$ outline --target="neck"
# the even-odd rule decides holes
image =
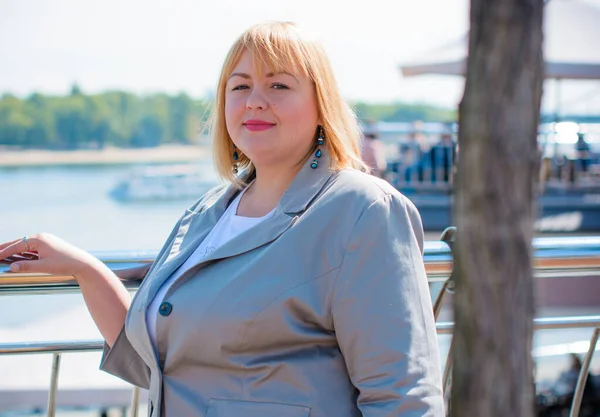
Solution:
[[[238,209],[238,214],[252,217],[264,215],[272,210],[278,203],[298,172],[302,167],[302,163],[296,166],[274,167],[275,166],[263,167],[256,167],[256,179],[252,185],[243,196]]]

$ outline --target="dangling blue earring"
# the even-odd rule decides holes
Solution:
[[[322,152],[320,148],[317,148],[317,150],[315,154],[315,158],[310,165],[312,169],[316,169],[318,166],[318,159],[322,157]],[[319,135],[317,139],[317,145],[321,147],[324,143],[325,138],[324,133],[322,126],[319,126]]]
[[[238,173],[238,162],[239,156],[238,154],[236,145],[234,143],[233,148],[234,146],[233,159],[233,173],[236,174]]]

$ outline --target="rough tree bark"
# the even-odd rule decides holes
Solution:
[[[543,74],[542,41],[543,0],[471,0],[469,53],[465,91],[459,110],[459,152],[455,220],[457,226],[456,261],[455,323],[451,404],[451,415],[457,417],[532,417],[534,410],[533,363],[531,355],[532,339],[532,322],[534,313],[531,242],[533,235],[535,181],[539,164],[536,139],[539,120]]]

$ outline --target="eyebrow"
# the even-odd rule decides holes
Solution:
[[[274,76],[284,74],[282,75],[287,75],[293,77],[299,84],[299,80],[294,75],[290,73],[285,71],[282,71],[277,73],[271,72],[267,73],[265,76],[269,78]],[[232,73],[229,77],[228,80],[235,76],[237,76],[246,79],[251,79],[250,75],[246,73],[234,72],[236,73]]]

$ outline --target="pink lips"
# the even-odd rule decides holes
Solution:
[[[243,124],[248,130],[253,131],[263,131],[271,128],[275,126],[275,125],[276,124],[265,121],[253,119],[244,122]]]

